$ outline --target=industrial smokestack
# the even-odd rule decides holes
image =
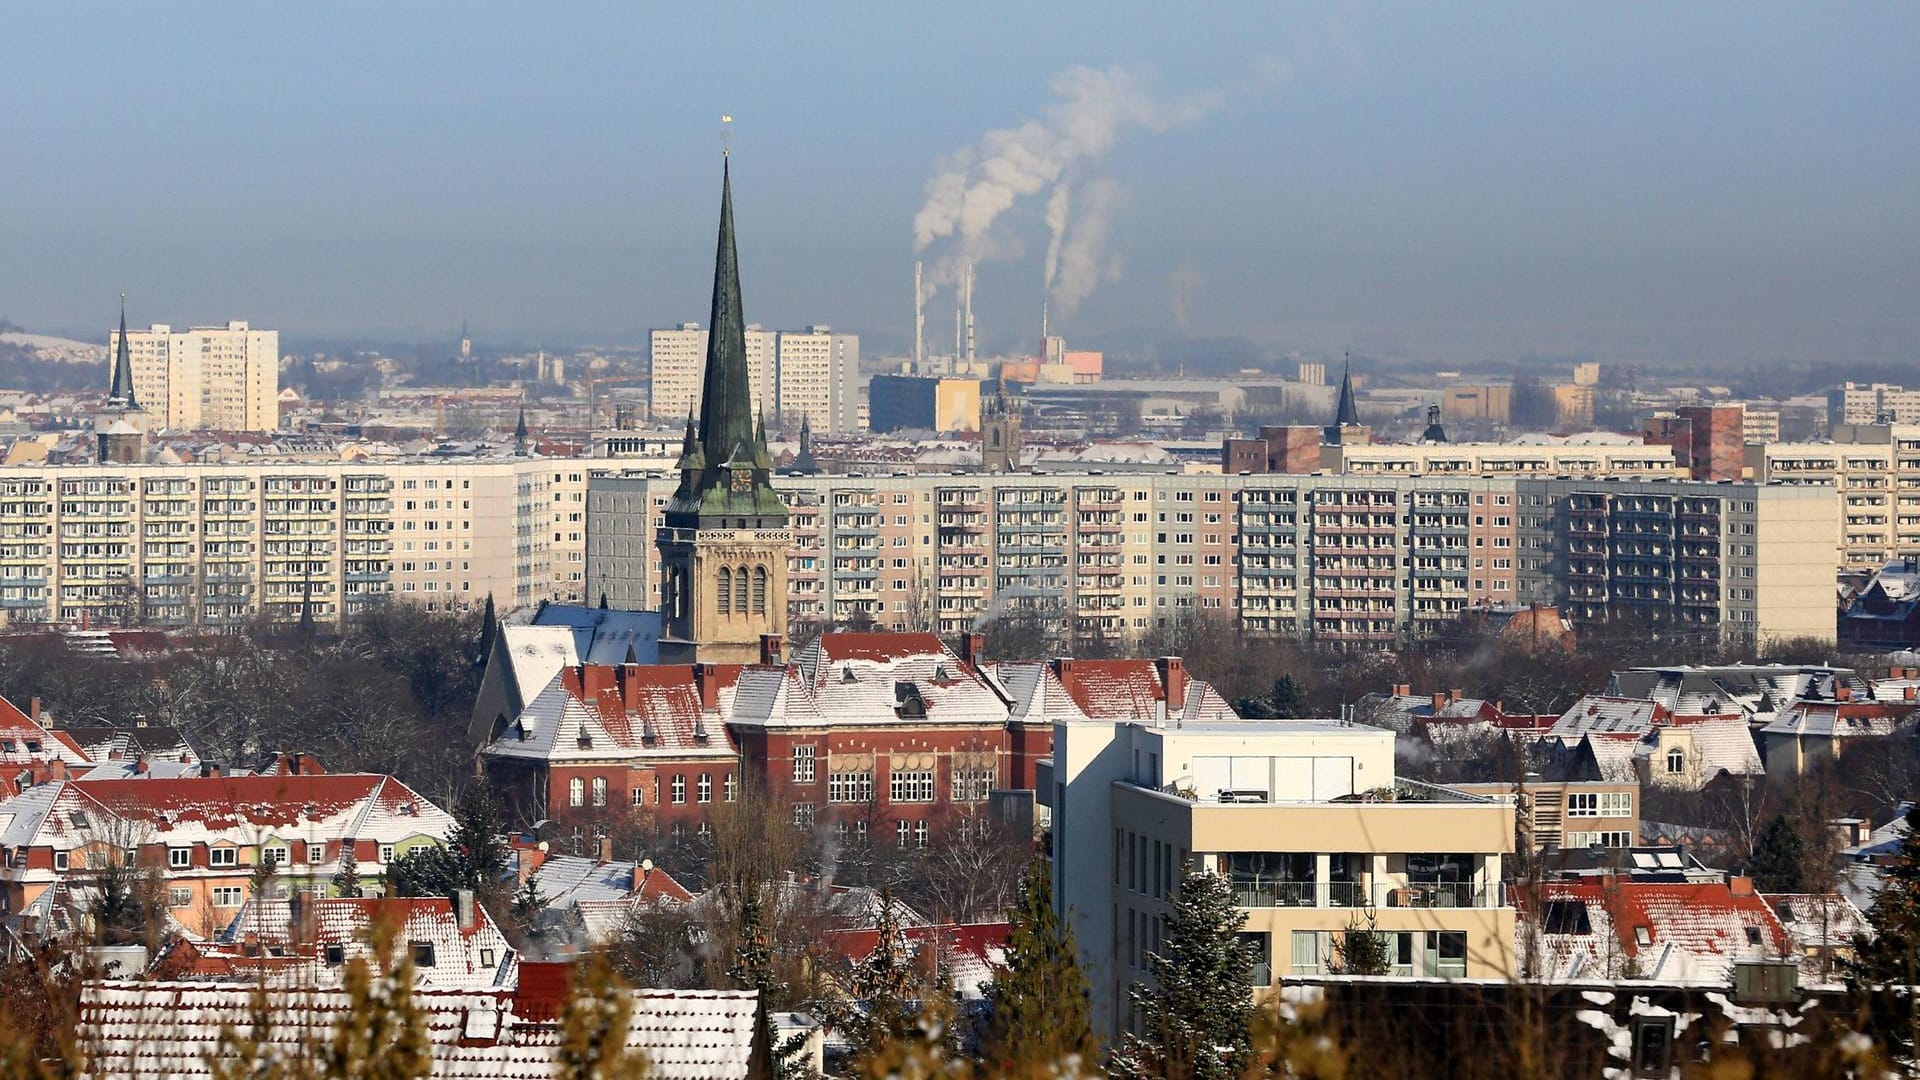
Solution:
[[[960,306],[956,306],[955,316],[954,358],[956,366],[963,360],[963,351],[964,331],[963,326],[964,318],[963,311]]]
[[[966,266],[965,311],[965,358],[969,365],[973,363],[975,356],[975,336],[973,307],[974,273],[973,261],[969,260]]]
[[[1048,306],[1046,300],[1043,296],[1042,315],[1042,329],[1041,346],[1039,352],[1044,362],[1048,347],[1047,340],[1049,336],[1048,315]]]
[[[914,326],[913,361],[916,374],[921,373],[923,360],[924,322],[924,310],[922,286],[922,263],[917,259],[914,266]]]

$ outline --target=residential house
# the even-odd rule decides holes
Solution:
[[[1873,927],[1857,906],[1842,893],[1812,893],[1808,894],[1766,894],[1765,899],[1794,940],[1796,950],[1801,962],[1801,982],[1807,985],[1830,985],[1841,982],[1847,965],[1854,957],[1857,938],[1874,936]]]
[[[1531,977],[1547,982],[1638,979],[1681,985],[1730,986],[1735,962],[1772,961],[1795,958],[1795,942],[1767,902],[1754,891],[1749,880],[1737,877],[1725,883],[1640,881],[1628,877],[1606,876],[1548,880],[1516,899],[1523,909],[1538,901],[1537,910],[1523,910],[1514,951]]]

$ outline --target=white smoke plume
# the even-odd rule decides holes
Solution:
[[[1050,234],[1045,278],[1061,314],[1068,314],[1118,267],[1103,251],[1118,201],[1117,187],[1098,173],[1119,142],[1134,132],[1159,133],[1196,121],[1219,107],[1229,96],[1223,89],[1171,100],[1157,95],[1147,74],[1120,65],[1101,69],[1074,67],[1058,73],[1049,84],[1054,97],[1035,120],[987,132],[977,143],[944,159],[925,187],[926,199],[914,222],[916,252],[942,247],[924,287],[929,298],[942,287],[953,284],[964,261],[985,262],[1018,248],[992,236],[996,222],[1020,200],[1050,190],[1045,219]]]

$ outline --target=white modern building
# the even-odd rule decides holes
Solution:
[[[800,331],[771,331],[749,324],[745,333],[751,395],[756,413],[767,417],[770,424],[778,417],[786,427],[796,427],[804,416],[818,433],[836,433],[856,431],[858,420],[859,337],[853,334],[833,333],[828,326],[810,326]],[[656,422],[669,423],[698,412],[709,332],[696,323],[682,323],[676,327],[651,331],[651,411]]]
[[[190,327],[179,331],[166,324],[154,324],[146,330],[128,330],[128,348],[137,400],[152,417],[155,426],[176,430],[206,429],[240,431],[274,431],[278,426],[278,331],[253,329],[243,320],[216,327]],[[109,333],[109,355],[118,349],[119,331]]]

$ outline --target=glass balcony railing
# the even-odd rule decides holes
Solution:
[[[1425,882],[1405,883],[1333,881],[1326,883],[1326,906],[1337,908],[1487,908],[1505,906],[1504,888],[1499,885],[1488,886],[1467,882]],[[1317,883],[1310,881],[1235,878],[1230,880],[1237,906],[1248,908],[1293,907],[1319,907]]]

